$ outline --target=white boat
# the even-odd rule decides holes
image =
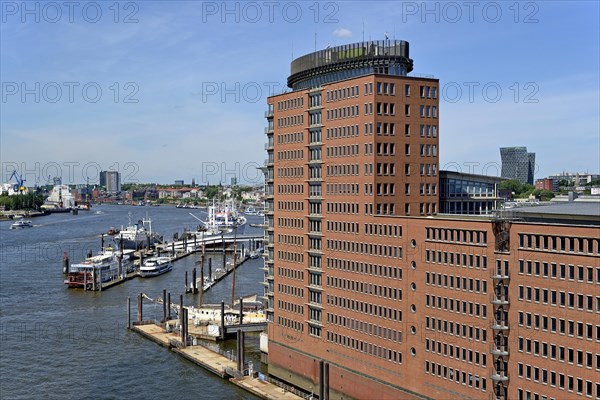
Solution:
[[[256,209],[252,206],[248,206],[245,211],[245,214],[248,215],[257,215],[257,213]]]
[[[133,257],[134,250],[126,250],[120,251],[108,246],[97,254],[86,259],[82,262],[73,264],[69,267],[69,272],[68,279],[64,282],[71,287],[84,287],[84,283],[92,284],[92,278],[94,273],[99,278],[101,282],[107,282],[127,273],[133,272],[134,268],[132,257]]]
[[[233,201],[228,201],[230,202],[220,205],[216,205],[214,204],[208,208],[208,214],[207,221],[204,222],[207,235],[219,235],[223,233],[229,233],[233,232],[233,229],[241,226],[246,223],[246,218],[239,215]]]
[[[29,220],[25,220],[24,218],[20,218],[20,219],[11,224],[10,229],[21,229],[33,226],[31,221]]]
[[[160,275],[172,270],[172,262],[170,257],[158,256],[160,257],[151,257],[145,260],[140,268],[139,273],[140,277],[151,277]]]

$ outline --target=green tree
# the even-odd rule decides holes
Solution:
[[[534,196],[542,201],[548,201],[555,197],[554,193],[552,191],[540,189],[535,189],[532,193]]]

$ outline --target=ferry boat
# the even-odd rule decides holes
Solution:
[[[11,224],[10,229],[21,229],[33,226],[31,221],[30,220],[26,220],[22,217],[21,216],[18,220]]]
[[[93,278],[95,274],[99,282],[107,282],[117,278],[122,274],[134,272],[133,256],[134,250],[124,250],[118,251],[111,247],[107,247],[99,252],[98,254],[85,259],[84,262],[73,264],[69,267],[69,273],[64,283],[71,288],[76,288],[91,287],[93,284]]]
[[[170,257],[158,256],[160,257],[151,257],[145,260],[143,264],[140,268],[139,273],[140,277],[150,277],[157,276],[163,274],[172,270],[172,262]]]

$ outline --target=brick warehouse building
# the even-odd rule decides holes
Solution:
[[[293,91],[268,98],[266,182],[267,208],[267,250],[265,260],[265,297],[268,319],[268,373],[321,398],[430,399],[552,399],[600,397],[600,230],[600,213],[594,208],[573,212],[474,216],[439,214],[438,161],[438,79],[406,76],[413,69],[407,41],[388,41],[356,43],[322,50],[293,60],[288,84]]]

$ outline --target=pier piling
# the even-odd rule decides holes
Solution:
[[[239,325],[241,326],[243,323],[243,297],[240,297],[239,300],[240,313],[239,316]]]
[[[166,289],[163,289],[163,317],[161,322],[166,322],[167,314],[167,309],[166,311],[167,306]]]
[[[181,293],[179,296],[179,324],[181,336],[181,341],[183,341],[183,296]]]
[[[127,328],[130,329],[131,329],[131,299],[129,296],[127,299],[127,307],[128,319],[128,323]]]
[[[192,293],[195,294],[197,293],[196,273],[196,267],[194,267],[192,273]]]
[[[69,257],[67,252],[64,252],[63,257],[63,272],[64,274],[68,274],[70,271]]]
[[[142,294],[141,292],[138,296],[138,322],[141,322],[143,319],[143,309],[142,305],[143,299]]]
[[[185,289],[185,293],[189,292],[188,291],[188,271],[185,271],[185,286],[184,284]]]
[[[225,340],[225,304],[223,300],[221,302],[221,328],[220,332],[221,336],[221,340]]]
[[[167,319],[170,320],[171,318],[171,296],[170,291],[167,295],[167,304],[168,302],[167,309]]]
[[[210,257],[208,261],[208,273],[209,279],[213,280],[212,271],[212,257]]]

